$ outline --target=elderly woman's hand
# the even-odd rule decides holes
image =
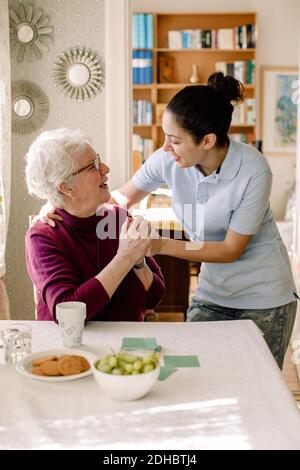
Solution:
[[[128,258],[132,261],[132,264],[135,264],[141,260],[145,255],[151,243],[151,235],[152,231],[151,224],[146,220],[141,217],[134,218],[128,217],[121,229],[119,242],[118,255]]]

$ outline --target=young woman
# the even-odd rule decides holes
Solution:
[[[163,116],[164,145],[152,155],[130,181],[113,194],[115,201],[126,201],[128,206],[138,201],[165,182],[172,190],[173,210],[193,241],[188,243],[180,240],[162,239],[153,241],[153,253],[172,256],[202,263],[198,286],[187,315],[189,321],[251,319],[259,326],[279,366],[282,367],[284,357],[292,331],[296,313],[295,289],[288,255],[275,223],[269,204],[272,175],[266,158],[253,147],[231,140],[228,135],[233,109],[232,103],[243,99],[241,83],[233,78],[218,72],[209,77],[207,85],[189,86],[178,92],[170,101]]]

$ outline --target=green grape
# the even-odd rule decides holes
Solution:
[[[126,364],[125,367],[124,366],[126,372],[130,372],[131,373],[133,371],[134,367],[134,365],[130,363],[128,364]]]
[[[155,366],[151,365],[153,364],[147,364],[149,365],[145,365],[144,370],[144,372],[150,372],[150,371],[154,370]]]
[[[152,363],[152,359],[150,355],[148,355],[144,357],[143,356],[142,360],[145,365],[150,364]]]
[[[158,352],[153,352],[151,356],[154,361],[157,362],[160,360],[160,353]]]
[[[121,369],[117,368],[113,368],[115,369],[112,369],[111,373],[114,375],[122,375],[122,373]]]
[[[102,364],[104,365],[100,365],[100,367],[98,367],[99,370],[106,373],[110,373],[112,369],[112,367],[108,364]]]
[[[122,360],[118,360],[118,364],[120,368],[124,368],[127,363],[125,362],[127,361]]]
[[[127,354],[125,357],[126,362],[129,363],[133,363],[137,361],[138,359],[138,357],[134,355]]]
[[[116,356],[110,356],[110,358],[108,360],[109,364],[111,367],[115,367],[116,366],[118,361],[117,360]]]
[[[104,356],[100,361],[100,365],[102,365],[100,366],[108,364],[108,356]]]
[[[126,353],[118,353],[117,356],[120,361],[125,361],[126,363],[126,358],[128,354]]]
[[[135,362],[133,365],[134,369],[135,370],[137,371],[142,369],[143,365],[142,361],[140,359],[136,361]]]

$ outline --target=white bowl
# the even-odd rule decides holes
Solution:
[[[158,363],[155,369],[151,371],[135,375],[113,375],[108,373],[102,372],[96,368],[98,360],[93,363],[93,373],[97,382],[103,391],[113,399],[119,401],[127,401],[140,399],[148,393],[156,383],[159,376],[160,368],[160,364]]]

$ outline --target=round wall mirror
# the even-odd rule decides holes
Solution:
[[[11,91],[12,107],[12,132],[22,134],[32,133],[41,128],[47,119],[49,111],[49,105],[48,98],[39,86],[32,82],[20,80],[12,83]]]
[[[13,112],[20,118],[27,118],[32,114],[33,110],[33,102],[28,98],[24,97],[20,97],[15,100],[13,104]]]
[[[76,86],[81,86],[85,85],[89,82],[90,78],[90,72],[88,67],[84,64],[76,64],[69,67],[68,72],[68,77],[71,83]]]
[[[9,24],[10,42],[12,55],[16,55],[18,63],[27,59],[30,63],[35,58],[42,58],[42,52],[45,52],[49,50],[49,44],[53,38],[53,27],[49,25],[49,21],[48,17],[44,15],[44,11],[40,8],[36,9],[31,5],[27,6],[23,4],[19,4],[16,9],[10,8],[9,11]]]
[[[31,42],[34,38],[35,36],[35,32],[33,28],[30,24],[21,23],[17,28],[16,33],[18,40],[22,43],[27,44]]]
[[[99,58],[94,54],[83,48],[75,48],[67,51],[62,54],[56,59],[53,74],[54,83],[58,90],[78,102],[93,98],[101,90],[104,85],[104,66],[101,58]]]

